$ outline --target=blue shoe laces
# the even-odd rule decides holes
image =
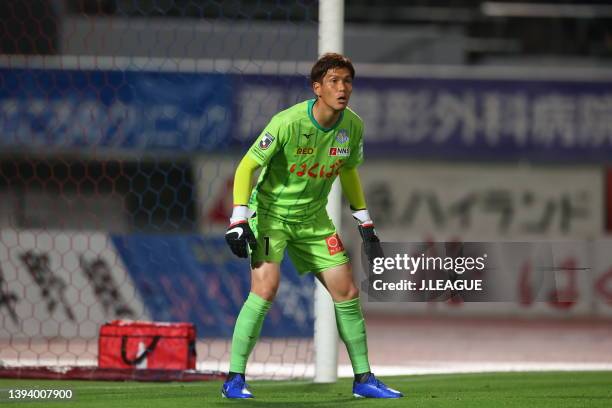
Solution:
[[[387,389],[388,387],[381,381],[374,376],[374,374],[371,374],[367,382],[374,385],[378,388],[380,388]]]
[[[377,387],[380,388],[386,388],[386,385],[376,378],[374,378],[374,381]]]

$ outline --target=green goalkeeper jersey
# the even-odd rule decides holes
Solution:
[[[310,220],[319,212],[325,209],[332,184],[342,167],[357,167],[363,160],[363,123],[360,117],[348,108],[343,111],[337,123],[332,128],[324,128],[316,122],[311,110],[316,100],[312,99],[297,104],[275,115],[250,148],[248,154],[263,167],[257,184],[250,198],[249,206],[260,214],[274,217],[288,223],[298,223]]]

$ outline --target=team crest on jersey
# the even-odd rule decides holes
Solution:
[[[264,136],[262,138],[259,143],[259,148],[263,150],[264,150],[268,149],[275,139],[270,133],[266,132]]]
[[[346,143],[349,139],[348,133],[346,129],[340,129],[337,133],[336,137],[336,141],[341,144],[342,144]]]
[[[334,255],[338,253],[343,252],[344,250],[343,244],[336,232],[335,234],[325,239],[329,253],[330,255]]]
[[[350,156],[350,148],[348,147],[330,147],[329,152],[329,156],[333,156],[346,157]]]

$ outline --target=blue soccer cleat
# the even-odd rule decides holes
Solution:
[[[238,374],[233,377],[232,379],[226,380],[222,387],[222,397],[232,399],[239,399],[254,398],[253,394],[248,390],[248,385],[245,380],[244,375]]]
[[[379,380],[372,374],[369,375],[366,381],[362,383],[354,382],[353,387],[353,396],[360,398],[399,398],[403,396],[402,393],[389,387]]]

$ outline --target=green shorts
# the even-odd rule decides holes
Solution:
[[[316,273],[350,262],[339,236],[333,223],[325,211],[318,213],[312,220],[297,224],[288,224],[279,219],[268,216],[257,215],[249,220],[250,225],[257,239],[257,249],[251,253],[251,265],[264,261],[280,263],[284,256],[285,248],[299,274],[310,272]]]

